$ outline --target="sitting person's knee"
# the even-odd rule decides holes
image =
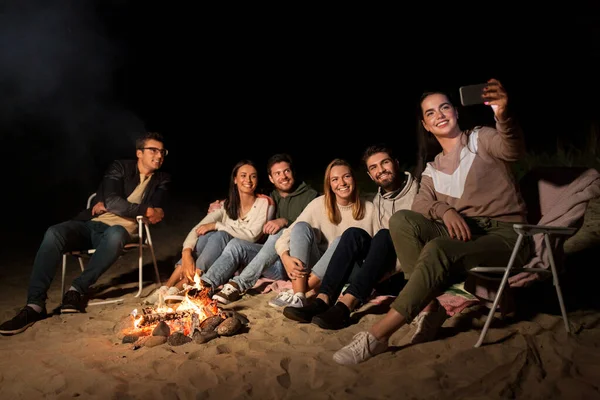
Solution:
[[[293,228],[293,230],[296,232],[313,230],[310,224],[306,222],[302,221],[298,221],[300,222],[297,222]]]
[[[108,228],[105,233],[105,237],[112,243],[119,244],[123,247],[132,239],[126,229],[122,226],[118,225],[115,225]]]
[[[412,221],[416,215],[421,215],[411,210],[399,210],[392,215],[389,220],[389,231],[392,232],[403,230],[408,228],[412,229],[413,225]]]
[[[364,229],[356,227],[351,227],[344,230],[344,231],[341,236],[341,240],[354,240],[359,239],[362,237],[370,237],[369,235]]]

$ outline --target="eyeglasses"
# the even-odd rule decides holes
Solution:
[[[168,154],[168,150],[166,149],[161,149],[153,147],[144,147],[140,149],[143,150],[147,150],[151,151],[154,154],[161,153],[163,157],[166,157]]]

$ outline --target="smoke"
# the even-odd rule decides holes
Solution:
[[[114,76],[123,65],[124,52],[120,45],[107,34],[107,22],[99,17],[94,1],[0,1],[0,126],[2,159],[6,173],[3,181],[4,193],[13,193],[10,216],[18,221],[33,210],[42,206],[47,223],[70,217],[83,207],[88,194],[96,189],[104,170],[112,159],[134,157],[134,138],[144,130],[144,124],[119,102]]]
[[[93,186],[97,184],[97,168],[104,168],[112,158],[133,156],[134,136],[144,129],[142,122],[118,103],[113,78],[120,65],[123,54],[117,43],[111,41],[105,31],[105,25],[97,15],[94,1],[7,1],[0,3],[0,127],[5,149],[10,146],[9,159],[13,167],[17,167],[22,178],[30,177],[40,184],[51,186],[68,182],[95,179]]]
[[[29,155],[55,164],[58,173],[71,172],[73,167],[77,165],[79,174],[96,163],[95,148],[99,147],[109,153],[114,148],[113,154],[107,154],[109,159],[122,154],[126,146],[133,152],[132,137],[128,134],[143,131],[143,124],[136,117],[122,108],[116,101],[113,79],[121,54],[119,47],[108,39],[102,23],[96,15],[93,2],[83,1],[25,1],[3,2],[0,12],[0,121],[3,137],[13,141],[18,153],[12,154],[23,161],[31,161],[31,157],[19,157]],[[40,172],[34,163],[29,169]]]

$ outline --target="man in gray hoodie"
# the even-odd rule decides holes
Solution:
[[[201,276],[201,280],[213,290],[224,283],[224,287],[212,297],[224,305],[239,299],[243,292],[253,287],[261,276],[276,280],[288,278],[275,250],[275,243],[285,228],[294,222],[307,205],[318,196],[318,192],[304,182],[296,182],[292,158],[286,154],[276,154],[268,160],[267,169],[269,179],[274,186],[271,196],[276,205],[276,218],[266,222],[262,230],[268,237],[264,244],[254,243],[238,239],[234,239],[229,242],[221,255],[206,273]],[[233,276],[236,270],[246,265],[239,275]],[[219,207],[215,201],[210,207]]]
[[[299,322],[311,322],[325,329],[341,329],[349,324],[350,314],[358,305],[366,301],[376,284],[388,276],[400,271],[400,267],[389,231],[389,220],[393,213],[402,209],[410,209],[418,188],[418,183],[408,171],[401,173],[398,161],[394,156],[392,150],[384,145],[373,145],[366,149],[362,158],[370,178],[379,186],[377,193],[373,200],[375,206],[379,229],[373,237],[360,228],[348,228],[342,235],[325,273],[316,300],[306,306],[298,308],[290,307],[284,308],[283,313],[286,317]],[[348,286],[341,299],[337,301],[346,282]]]

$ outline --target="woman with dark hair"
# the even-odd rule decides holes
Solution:
[[[292,283],[292,290],[280,293],[268,303],[274,307],[302,307],[307,305],[306,292],[319,286],[339,238],[346,229],[352,227],[362,228],[372,237],[376,230],[377,223],[374,213],[374,206],[372,202],[361,199],[359,189],[355,181],[355,175],[349,163],[341,159],[335,159],[327,166],[324,179],[324,194],[311,201],[292,225],[285,229],[275,244],[275,248]]]
[[[357,364],[387,350],[390,337],[406,323],[412,323],[416,328],[411,340],[413,344],[432,340],[446,319],[446,312],[436,299],[448,286],[465,278],[467,270],[476,266],[507,264],[518,236],[513,227],[513,223],[526,223],[526,208],[509,165],[524,155],[525,147],[521,130],[507,108],[507,93],[497,79],[490,79],[483,95],[486,104],[492,106],[497,128],[483,127],[461,130],[458,124],[458,114],[448,95],[440,92],[425,93],[420,99],[419,116],[423,134],[433,136],[443,150],[428,164],[422,174],[420,188],[410,210],[400,210],[390,218],[390,233],[407,282],[393,303],[388,313],[367,331],[356,333],[352,342],[335,353],[333,359],[340,364]],[[529,245],[522,246],[517,257],[521,263],[528,259],[531,250]]]
[[[165,295],[176,294],[186,284],[194,284],[194,278],[196,274],[200,275],[209,269],[231,239],[237,238],[253,242],[260,240],[263,234],[263,226],[272,216],[274,212],[273,202],[270,197],[256,193],[258,178],[256,166],[251,160],[241,160],[234,167],[231,173],[228,196],[225,200],[222,208],[211,211],[190,231],[183,244],[182,257],[175,265],[175,269],[165,286],[159,288],[144,301],[153,305],[158,299],[160,294]]]

